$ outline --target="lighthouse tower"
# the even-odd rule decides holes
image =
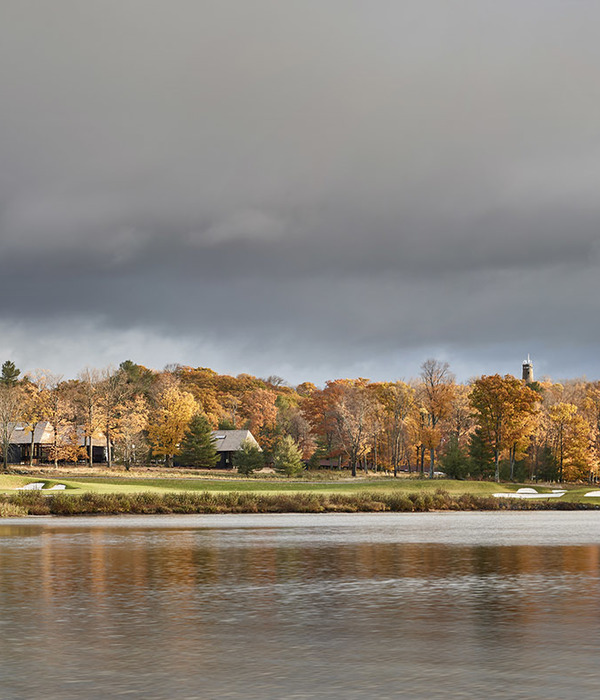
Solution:
[[[534,381],[533,370],[533,364],[530,358],[529,353],[527,359],[527,360],[523,362],[522,367],[522,378],[525,383],[529,384]]]

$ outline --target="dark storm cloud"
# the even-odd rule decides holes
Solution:
[[[39,365],[48,364],[38,340],[41,324],[49,335],[91,323],[88,342],[60,355],[60,365],[71,370],[126,352],[156,362],[220,363],[220,370],[265,372],[281,367],[295,378],[357,372],[364,366],[375,374],[409,373],[432,351],[478,371],[517,370],[501,363],[512,347],[517,363],[527,349],[547,357],[548,372],[578,374],[563,359],[576,343],[583,372],[600,374],[593,352],[600,338],[597,327],[600,149],[597,25],[600,11],[593,3],[535,2],[436,2],[272,1],[58,2],[4,2],[0,27],[0,87],[3,100],[0,134],[0,322],[5,340],[2,352]]]

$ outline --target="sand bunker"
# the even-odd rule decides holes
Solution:
[[[554,490],[550,493],[538,493],[535,488],[525,487],[517,490],[517,492],[505,493],[497,493],[491,494],[495,497],[500,498],[533,499],[559,498],[567,492],[563,490]]]
[[[17,490],[42,490],[45,484],[45,482],[34,482],[25,485],[16,489]]]
[[[33,482],[17,488],[14,490],[41,490],[45,487],[45,482]],[[45,490],[62,490],[66,489],[66,484],[56,484]]]

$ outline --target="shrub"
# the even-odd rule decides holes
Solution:
[[[276,493],[232,492],[217,493],[207,492],[108,494],[89,493],[78,495],[59,493],[46,496],[36,492],[21,492],[8,496],[0,496],[0,517],[49,514],[65,516],[92,514],[138,514],[251,513],[388,512],[425,512],[433,510],[580,510],[599,509],[595,504],[537,500],[501,499],[470,494],[455,496],[439,489],[434,493],[415,493],[411,494],[370,492],[328,494],[299,492]]]
[[[0,502],[0,518],[9,517],[16,517],[25,516],[28,514],[25,508],[14,503],[8,502]]]

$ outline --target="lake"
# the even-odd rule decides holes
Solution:
[[[0,521],[0,696],[3,700],[127,698],[168,699],[451,698],[597,698],[600,694],[600,512],[496,512],[482,513],[164,516],[12,519]]]

